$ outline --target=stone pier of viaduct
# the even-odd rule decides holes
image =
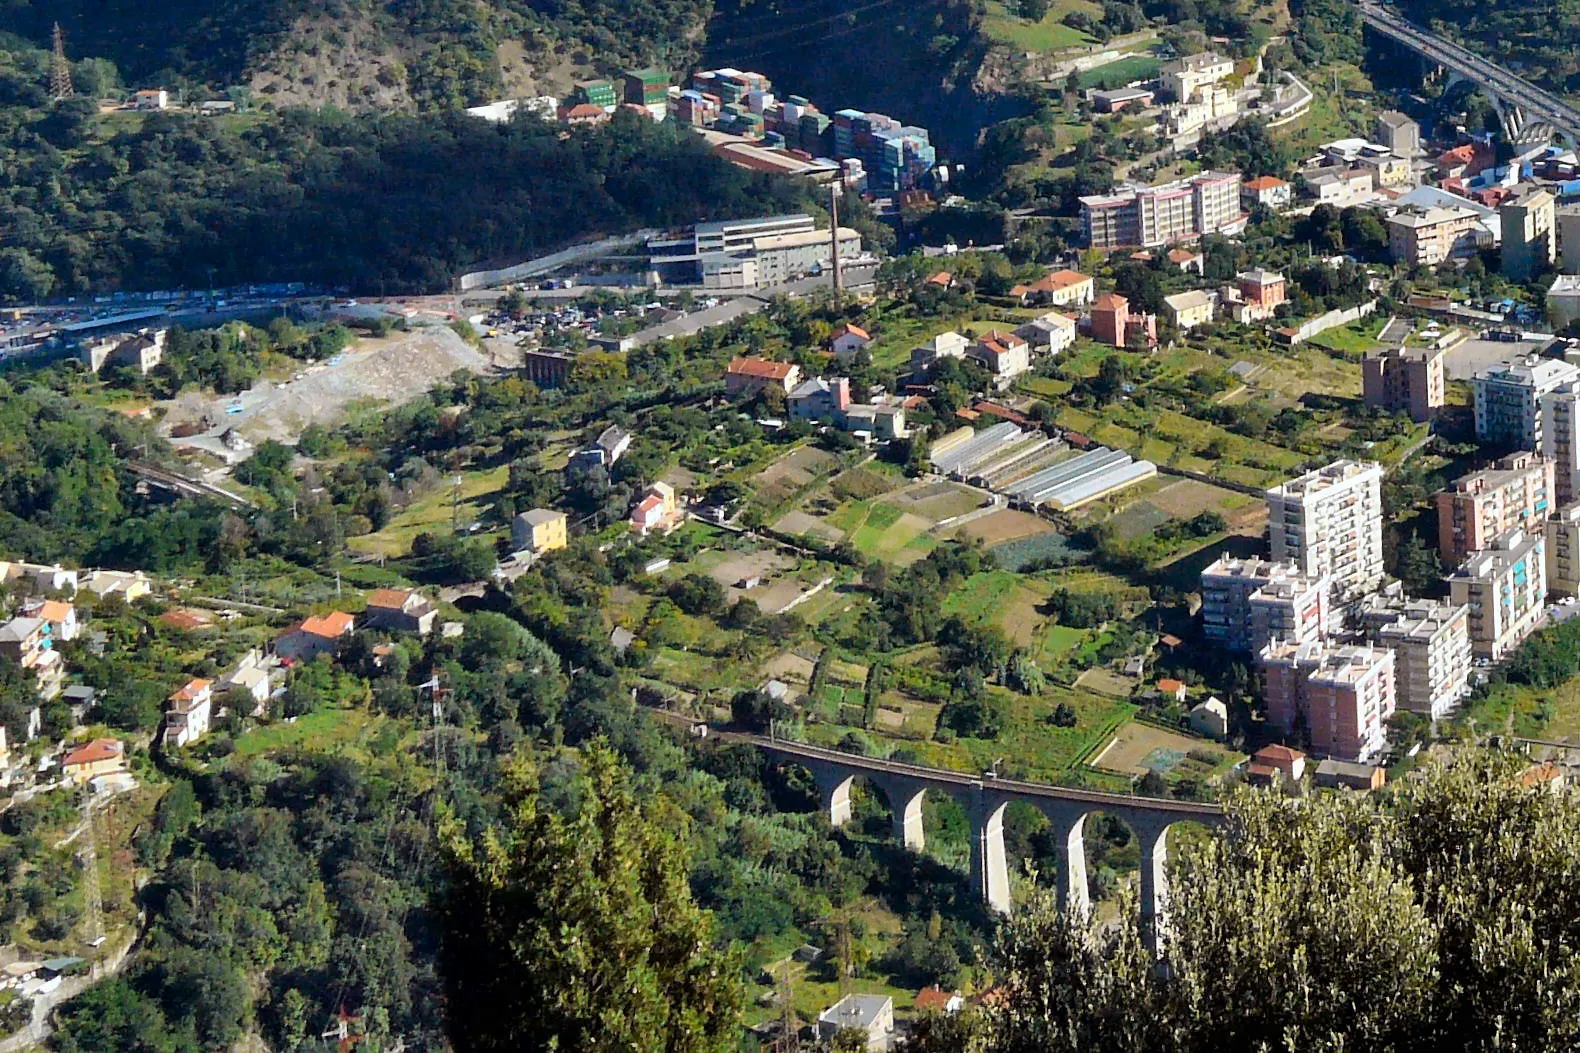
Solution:
[[[1063,788],[936,769],[859,756],[783,740],[753,737],[752,741],[777,761],[797,764],[811,772],[830,822],[838,828],[851,818],[851,788],[859,778],[886,796],[894,816],[896,839],[909,849],[920,851],[926,845],[922,806],[928,791],[952,797],[963,806],[971,822],[971,884],[990,908],[1006,914],[1013,904],[1003,836],[1004,808],[1016,800],[1037,808],[1050,820],[1064,848],[1056,881],[1061,907],[1086,913],[1089,905],[1083,826],[1091,813],[1104,811],[1129,825],[1141,845],[1140,900],[1144,935],[1153,947],[1167,923],[1167,839],[1171,826],[1188,820],[1216,827],[1222,820],[1222,809],[1214,805]]]

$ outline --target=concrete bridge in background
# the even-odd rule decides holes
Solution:
[[[1511,108],[1518,108],[1529,121],[1546,123],[1569,144],[1580,144],[1580,110],[1551,93],[1533,84],[1504,67],[1407,20],[1383,4],[1368,0],[1356,0],[1362,19],[1368,28],[1415,53],[1431,66],[1446,69],[1454,80],[1470,81],[1486,91],[1492,98],[1501,116]]]
[[[1154,949],[1167,921],[1167,836],[1174,824],[1193,821],[1217,828],[1224,816],[1221,806],[1065,788],[919,766],[850,754],[796,742],[758,736],[728,736],[735,741],[750,742],[778,761],[800,765],[809,771],[821,794],[823,809],[836,828],[851,819],[851,789],[858,778],[885,794],[893,813],[896,839],[909,849],[920,851],[925,845],[922,805],[928,791],[952,797],[964,807],[971,822],[971,879],[973,887],[992,910],[1007,914],[1013,905],[1002,829],[1005,808],[1018,800],[1039,809],[1051,822],[1064,849],[1056,885],[1062,908],[1086,913],[1090,911],[1083,827],[1090,814],[1103,811],[1122,820],[1133,830],[1141,846],[1140,904],[1144,936]]]

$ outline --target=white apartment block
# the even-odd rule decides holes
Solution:
[[[1326,578],[1305,578],[1295,565],[1276,563],[1261,559],[1224,556],[1201,572],[1203,635],[1231,651],[1257,653],[1275,638],[1298,642],[1319,641],[1328,633],[1330,583]]]
[[[1413,599],[1405,606],[1398,620],[1379,629],[1375,634],[1376,642],[1394,653],[1396,689],[1399,708],[1427,716],[1435,721],[1447,715],[1468,693],[1472,659],[1468,610],[1466,606]]]
[[[1381,497],[1382,468],[1377,463],[1341,460],[1267,491],[1272,561],[1294,563],[1306,578],[1329,577],[1337,599],[1350,599],[1375,589],[1384,579],[1382,546],[1383,528]]]
[[[1566,598],[1580,598],[1580,503],[1565,507],[1548,517],[1544,524],[1546,582],[1549,593]]]
[[[1530,535],[1515,529],[1495,539],[1491,547],[1470,556],[1448,580],[1452,602],[1469,607],[1469,631],[1475,656],[1493,661],[1503,658],[1535,628],[1545,612],[1546,582],[1545,538],[1542,534]]]
[[[1544,397],[1564,384],[1580,379],[1580,368],[1563,361],[1531,355],[1509,360],[1475,373],[1473,377],[1476,435],[1483,442],[1520,449],[1544,452]]]
[[[1541,451],[1554,465],[1554,490],[1558,504],[1568,504],[1580,497],[1580,440],[1580,380],[1570,380],[1543,394],[1540,400],[1540,417]]]

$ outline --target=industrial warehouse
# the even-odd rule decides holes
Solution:
[[[1104,447],[1073,455],[1065,443],[1005,422],[976,433],[964,428],[936,443],[931,455],[931,463],[937,472],[1003,494],[1016,506],[1031,510],[1069,511],[1157,475],[1154,463],[1136,460],[1129,454]]]

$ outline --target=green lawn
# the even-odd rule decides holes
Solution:
[[[299,748],[313,751],[338,752],[343,749],[360,752],[360,745],[374,736],[387,719],[360,708],[326,708],[309,713],[290,721],[283,720],[248,731],[236,739],[234,755],[246,758],[291,748]]]
[[[402,556],[409,552],[412,538],[425,531],[448,532],[453,519],[463,526],[475,521],[487,510],[491,498],[503,489],[509,478],[509,466],[501,466],[492,469],[463,473],[458,496],[455,488],[447,485],[421,498],[389,520],[383,529],[374,533],[348,539],[347,546],[353,553],[394,557]]]
[[[1081,73],[1078,78],[1080,89],[1085,90],[1095,88],[1117,88],[1136,81],[1152,78],[1157,75],[1162,65],[1160,60],[1150,55],[1132,55]]]
[[[1045,52],[1085,46],[1096,43],[1095,39],[1063,23],[1062,19],[1066,13],[1078,7],[1092,8],[1098,5],[1065,2],[1051,5],[1040,21],[1032,22],[1012,14],[1001,0],[989,0],[981,28],[986,36],[1022,51]],[[1102,15],[1099,7],[1097,17]]]
[[[1340,352],[1363,353],[1377,346],[1376,339],[1387,318],[1377,314],[1355,323],[1330,329],[1312,338],[1308,343]]]

